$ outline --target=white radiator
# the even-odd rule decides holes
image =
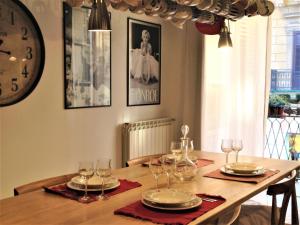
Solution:
[[[169,149],[171,141],[174,140],[174,136],[175,134],[174,129],[174,125],[175,119],[169,118],[161,118],[159,119],[149,120],[123,124],[122,145],[122,163],[124,167],[128,160],[143,156],[150,155],[154,154],[167,153]]]

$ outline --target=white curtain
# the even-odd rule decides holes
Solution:
[[[266,85],[268,82],[268,76],[266,76],[266,67],[267,63],[266,59],[268,20],[266,17],[257,16],[250,18],[244,18],[238,22],[230,23],[230,26],[232,34],[233,48],[229,50],[217,49],[219,35],[209,36],[205,36],[205,45],[204,62],[202,86],[201,130],[201,150],[208,151],[221,152],[220,146],[222,138],[241,138],[244,144],[244,148],[241,154],[263,156],[264,142],[264,125],[266,94]]]

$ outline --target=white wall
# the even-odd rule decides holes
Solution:
[[[76,171],[79,159],[93,159],[103,156],[112,157],[115,168],[121,166],[121,134],[120,125],[125,122],[164,117],[172,117],[177,119],[179,125],[186,121],[191,127],[192,133],[199,133],[199,123],[195,124],[195,115],[199,116],[196,103],[199,91],[199,77],[197,76],[201,53],[200,44],[201,37],[191,24],[183,30],[179,30],[174,26],[159,19],[145,16],[139,16],[125,12],[112,10],[112,106],[104,108],[93,108],[64,110],[63,66],[62,13],[62,3],[58,0],[22,0],[32,12],[38,21],[44,37],[46,46],[46,62],[43,75],[37,87],[29,97],[15,105],[3,108],[0,112],[1,182],[0,198],[11,196],[13,192],[13,187],[40,179]],[[162,81],[161,104],[154,106],[126,107],[126,72],[127,16],[162,24]]]

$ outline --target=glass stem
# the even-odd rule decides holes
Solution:
[[[158,177],[156,177],[156,188],[158,192]]]
[[[170,174],[169,173],[167,174],[168,180],[168,190],[170,187]]]
[[[238,154],[239,152],[237,150],[236,155],[236,164],[238,161]]]
[[[88,179],[86,177],[85,182],[85,192],[84,197],[87,198],[87,189]]]
[[[228,164],[228,158],[229,154],[230,153],[226,152],[226,164]]]
[[[101,194],[102,198],[104,195],[104,178],[103,176],[102,181]]]

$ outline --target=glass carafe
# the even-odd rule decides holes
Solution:
[[[189,181],[193,179],[197,174],[197,166],[189,157],[189,148],[191,140],[191,139],[187,137],[188,130],[188,126],[187,125],[183,125],[181,130],[183,134],[183,136],[181,139],[182,153],[182,158],[176,162],[176,166],[174,175],[179,179],[182,181]]]

